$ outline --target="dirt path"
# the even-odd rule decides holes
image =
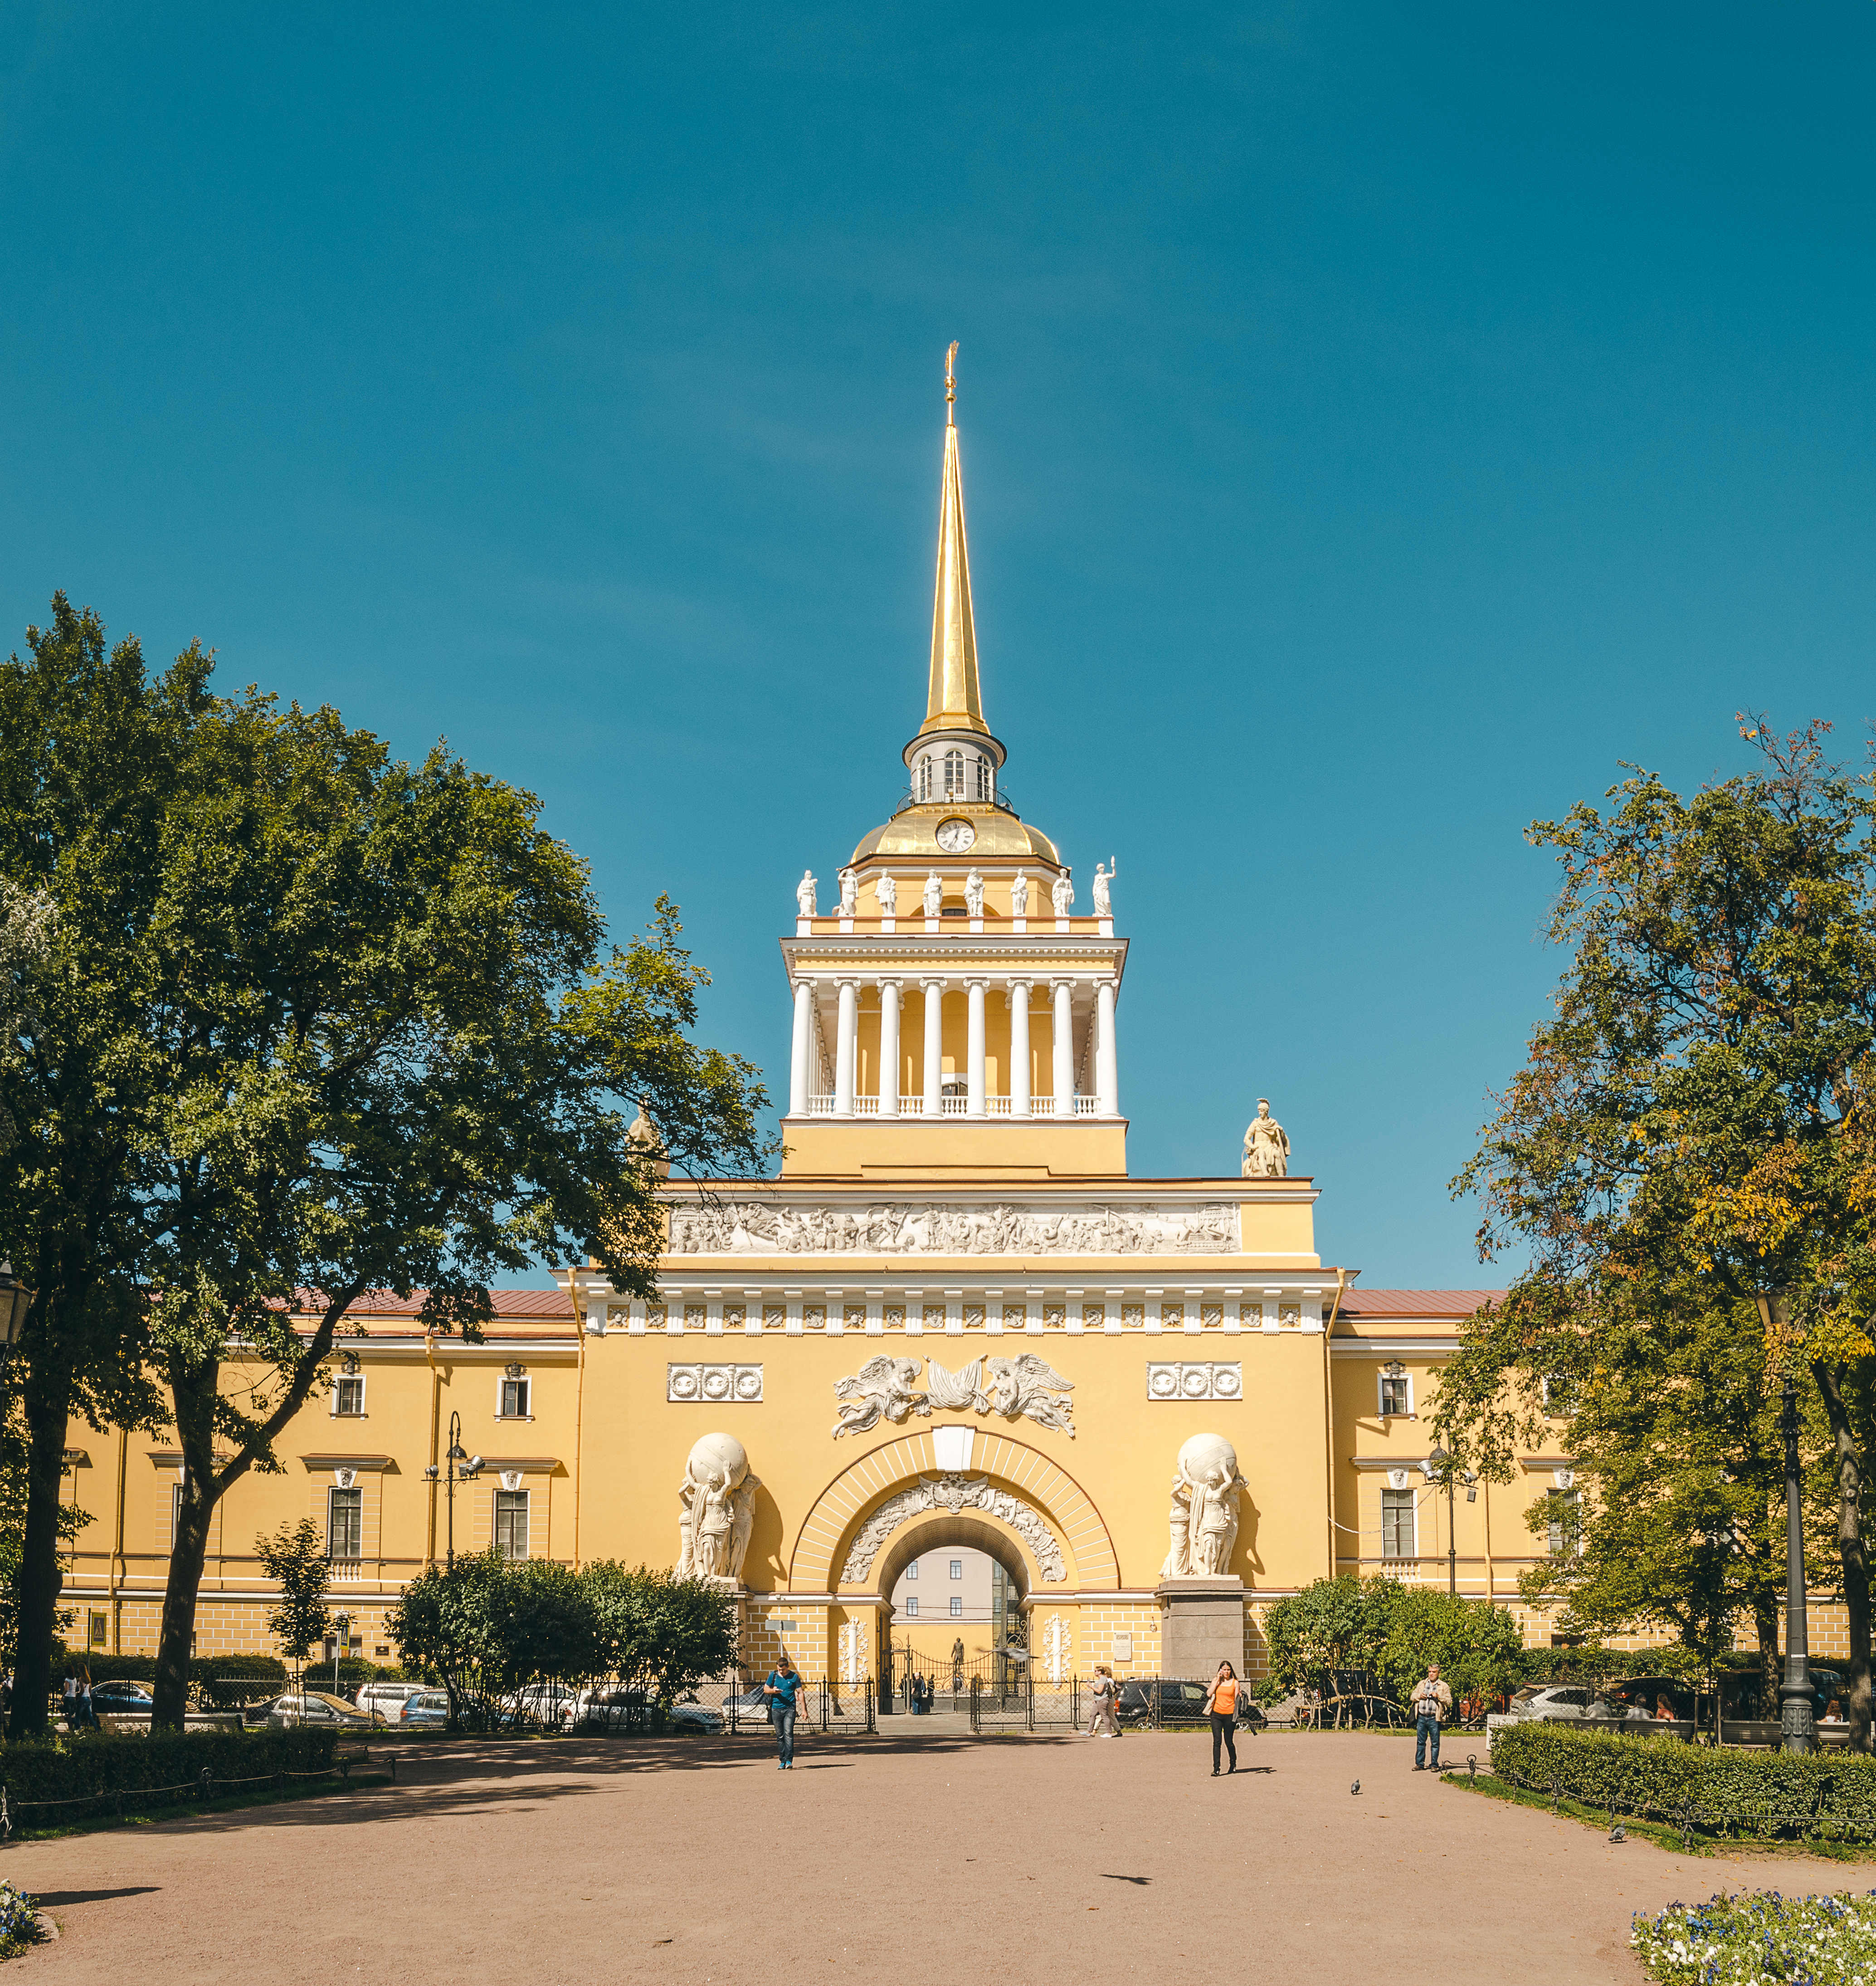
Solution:
[[[1114,1741],[807,1740],[790,1776],[754,1739],[485,1745],[450,1756],[407,1755],[396,1786],[309,1803],[13,1846],[0,1855],[0,1874],[45,1898],[64,1935],[8,1968],[8,1986],[142,1986],[528,1982],[759,1982],[889,1973],[914,1986],[965,1986],[1021,1978],[1027,1986],[1140,1986],[1148,1980],[1446,1986],[1635,1983],[1642,1975],[1626,1946],[1630,1913],[1739,1886],[1868,1889],[1872,1871],[1810,1861],[1758,1864],[1683,1858],[1413,1776],[1408,1746],[1383,1736],[1278,1734],[1240,1741],[1244,1772],[1214,1782],[1204,1736],[1137,1734]]]

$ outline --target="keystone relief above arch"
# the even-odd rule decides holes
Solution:
[[[1056,1463],[1026,1444],[984,1429],[941,1427],[898,1438],[855,1458],[823,1491],[803,1523],[791,1558],[789,1584],[794,1593],[827,1592],[874,1582],[884,1550],[895,1530],[928,1512],[1000,1521],[1019,1540],[1039,1579],[1083,1590],[1118,1589],[1118,1560],[1105,1523],[1082,1486]]]

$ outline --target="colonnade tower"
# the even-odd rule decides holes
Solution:
[[[1070,872],[1051,838],[1022,821],[1000,789],[1006,750],[985,723],[975,634],[953,380],[949,360],[935,593],[925,718],[903,753],[909,785],[892,819],[862,837],[840,874],[833,913],[818,914],[813,877],[803,875],[794,934],[781,943],[795,1003],[783,1175],[877,1179],[1035,1180],[1124,1176],[1126,1123],[1120,1104],[1114,1015],[1127,944],[1115,936],[1106,875],[1096,873],[1088,914],[1075,915]]]

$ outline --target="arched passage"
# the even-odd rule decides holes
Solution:
[[[891,1590],[879,1582],[898,1529],[883,1540],[859,1579],[842,1579],[850,1567],[852,1541],[874,1512],[914,1484],[943,1478],[987,1479],[1039,1518],[1046,1531],[1035,1533],[1036,1543],[1060,1550],[1060,1577],[1046,1579],[1033,1545],[1017,1540],[1010,1526],[990,1525],[1005,1546],[1025,1554],[1024,1590],[1032,1594],[1041,1583],[1062,1592],[1117,1590],[1118,1560],[1105,1523],[1090,1497],[1069,1473],[1040,1451],[999,1432],[972,1427],[971,1453],[963,1470],[948,1473],[937,1462],[931,1430],[904,1435],[857,1456],[830,1482],[803,1520],[790,1562],[790,1589],[798,1593],[839,1593],[844,1588],[876,1594]],[[982,1513],[961,1511],[955,1514],[982,1520]]]

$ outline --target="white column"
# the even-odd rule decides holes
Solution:
[[[942,1005],[944,981],[937,978],[921,981],[924,996],[924,1044],[923,1114],[936,1118],[941,1112],[942,1072]]]
[[[1009,995],[1011,1049],[1010,1094],[1012,1116],[1026,1118],[1031,1115],[1029,1020],[1030,981],[1018,979],[1011,984]]]
[[[968,1001],[967,1092],[966,1115],[975,1118],[985,1115],[985,999],[987,982],[979,978],[968,981]]]
[[[1073,1116],[1074,1075],[1073,1052],[1072,981],[1066,979],[1052,981],[1053,1001],[1053,1074],[1055,1113],[1060,1117]]]
[[[844,978],[839,984],[838,1023],[834,1115],[849,1118],[854,1115],[857,1018],[857,981]]]
[[[1119,1116],[1114,1005],[1115,988],[1113,979],[1103,979],[1096,988],[1096,1086],[1100,1114],[1110,1116]]]
[[[793,1116],[803,1116],[809,1111],[811,1089],[811,1032],[813,1026],[813,988],[804,978],[796,982],[791,1055],[790,1113]]]
[[[882,980],[880,983],[881,1006],[879,1058],[880,1067],[879,1112],[883,1116],[896,1116],[899,1111],[901,984],[898,980]]]

